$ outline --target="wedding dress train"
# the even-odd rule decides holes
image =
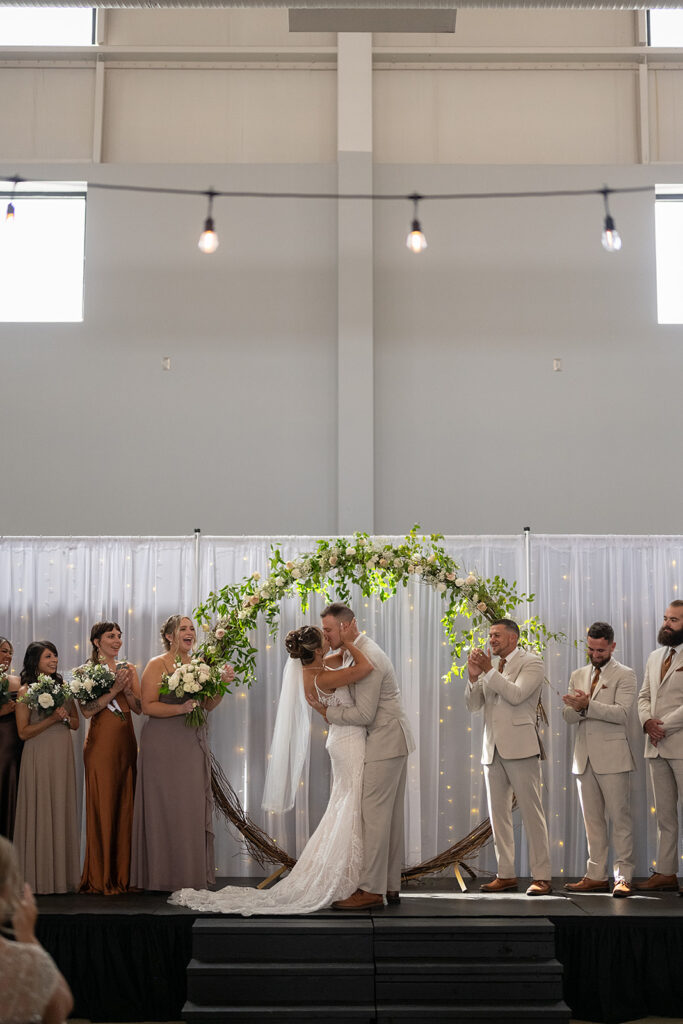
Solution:
[[[173,893],[168,902],[198,911],[249,916],[256,914],[271,915],[308,914],[349,896],[357,889],[363,857],[361,804],[366,733],[365,727],[330,725],[326,746],[331,760],[333,781],[329,802],[321,820],[291,872],[271,889],[261,890],[249,887],[229,886],[217,891],[182,889]],[[332,695],[320,694],[321,701],[328,706],[335,704],[350,706],[353,700],[347,687],[340,687]]]

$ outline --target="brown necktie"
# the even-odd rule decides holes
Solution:
[[[592,679],[590,691],[590,697],[592,697],[597,687],[601,672],[600,668],[596,668]]]
[[[506,664],[506,658],[504,657],[499,660],[497,671],[502,674]]]
[[[667,656],[662,663],[660,681],[663,680],[669,669],[671,665],[675,652],[675,648],[670,648],[669,652]]]

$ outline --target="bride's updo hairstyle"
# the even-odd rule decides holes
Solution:
[[[307,625],[289,632],[285,639],[285,647],[292,659],[298,659],[305,665],[312,663],[315,657],[315,651],[322,647],[323,641],[323,635],[322,630],[315,626]]]

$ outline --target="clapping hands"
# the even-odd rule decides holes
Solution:
[[[480,675],[485,674],[493,667],[489,649],[474,648],[470,651],[467,662],[470,681],[476,681]]]

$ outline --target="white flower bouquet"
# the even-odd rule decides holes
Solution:
[[[72,695],[70,688],[66,684],[58,682],[50,676],[40,673],[35,682],[29,685],[26,693],[22,696],[17,698],[18,702],[25,703],[31,710],[35,710],[43,718],[49,717],[57,708],[61,707],[71,699]],[[68,726],[68,718],[66,722]]]
[[[224,694],[228,685],[222,680],[220,669],[216,666],[210,666],[198,657],[193,657],[189,662],[184,664],[177,660],[175,669],[172,674],[164,673],[159,694],[170,694],[181,700],[192,699],[196,702],[196,707],[185,716],[186,725],[197,728],[206,722],[206,714],[202,705],[205,701]]]
[[[115,681],[115,675],[106,665],[89,661],[73,670],[69,688],[73,697],[82,705],[86,706],[92,702],[109,693]],[[116,699],[107,704],[109,710],[125,721],[125,716]],[[127,662],[121,661],[116,664],[117,669],[127,667]]]

